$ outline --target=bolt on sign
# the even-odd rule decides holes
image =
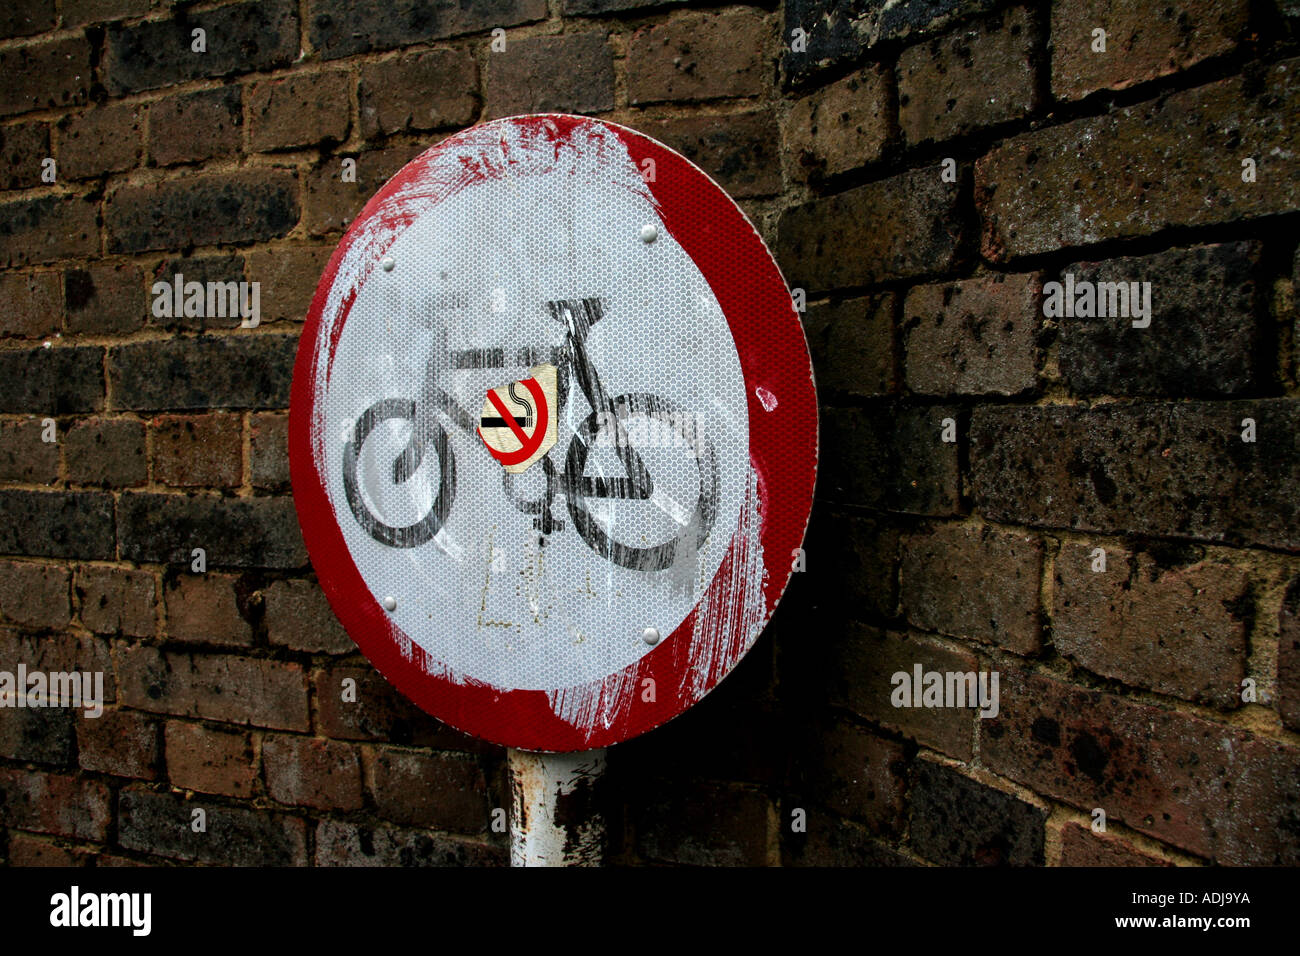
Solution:
[[[757,638],[788,582],[811,507],[817,452],[816,398],[807,346],[789,293],[770,253],[738,207],[707,175],[671,149],[631,129],[589,118],[551,114],[508,118],[473,127],[436,145],[408,164],[371,199],[333,254],[312,302],[294,370],[290,426],[291,473],[302,532],[323,589],[349,634],[391,683],[433,716],[468,733],[520,749],[563,752],[607,746],[658,726],[699,700],[726,675]]]

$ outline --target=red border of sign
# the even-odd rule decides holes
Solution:
[[[468,130],[431,148],[406,165],[373,196],[337,247],[319,283],[302,333],[293,379],[289,427],[289,453],[294,496],[304,539],[323,590],[337,616],[364,654],[397,689],[434,717],[463,731],[506,746],[539,751],[575,751],[616,744],[662,724],[690,707],[722,679],[751,645],[745,634],[736,634],[697,690],[687,654],[698,605],[674,632],[623,672],[637,690],[637,702],[610,725],[582,730],[556,716],[544,691],[506,690],[475,682],[457,684],[425,670],[423,650],[401,632],[370,592],[350,556],[312,455],[310,428],[315,380],[322,371],[316,359],[324,309],[344,254],[357,242],[371,242],[362,227],[377,217],[388,234],[370,250],[375,263],[415,216],[399,194],[410,194],[433,158],[467,134]],[[666,146],[634,130],[604,121],[562,113],[500,119],[472,129],[477,134],[496,124],[514,123],[563,140],[580,124],[597,123],[621,139],[639,170],[652,158],[657,175],[649,186],[659,205],[662,224],[700,268],[728,319],[743,371],[749,406],[751,462],[758,477],[760,533],[766,567],[764,625],[792,575],[793,554],[802,544],[812,503],[817,461],[817,403],[806,338],[780,270],[763,241],[733,200],[703,171]],[[345,297],[328,351],[329,359],[365,274]],[[710,587],[714,590],[739,558],[737,534]],[[492,168],[467,169],[462,186],[494,177]],[[639,688],[646,677],[656,679],[656,701],[642,703]],[[760,394],[779,403],[768,409],[760,398]],[[748,263],[741,280],[736,262]]]

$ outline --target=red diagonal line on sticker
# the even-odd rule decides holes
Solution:
[[[535,453],[545,439],[548,423],[548,407],[545,392],[534,377],[522,382],[528,389],[537,403],[536,426],[531,440],[497,396],[495,390],[489,390],[487,394],[490,401],[521,442],[521,448],[512,452],[498,451],[487,442],[480,427],[477,432],[491,454],[505,467],[525,461]]]
[[[527,446],[531,439],[521,427],[494,390],[489,390],[488,395],[489,400],[523,446]]]

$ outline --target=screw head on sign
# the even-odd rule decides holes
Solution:
[[[395,266],[395,260],[389,256],[385,256],[381,261],[381,266],[385,272],[391,272]]]
[[[653,224],[645,224],[640,231],[640,237],[643,242],[648,244],[656,241],[658,234],[657,226]]]
[[[382,603],[385,610],[392,612],[396,610],[397,604],[395,597],[391,596],[386,596]]]
[[[660,632],[655,627],[646,627],[642,633],[642,640],[647,644],[652,646],[658,643],[660,639]]]

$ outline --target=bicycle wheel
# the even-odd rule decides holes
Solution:
[[[564,489],[575,530],[597,554],[625,568],[642,571],[659,571],[670,567],[676,558],[678,544],[694,535],[694,546],[698,548],[706,541],[718,511],[718,468],[712,444],[695,428],[694,417],[671,401],[649,393],[625,393],[611,400],[612,413],[593,411],[582,423],[571,441],[566,459]],[[690,516],[676,536],[663,543],[641,547],[613,540],[588,510],[587,498],[638,499],[626,490],[633,483],[626,479],[586,478],[584,473],[591,444],[600,432],[616,425],[622,434],[622,422],[638,416],[663,423],[677,432],[691,450],[699,471],[698,497]]]
[[[455,462],[446,431],[432,416],[423,426],[416,423],[416,402],[409,399],[384,399],[371,406],[358,420],[352,441],[345,444],[343,456],[343,474],[345,495],[353,515],[364,530],[377,541],[391,547],[411,548],[423,545],[436,536],[445,522],[455,495],[456,475]],[[390,526],[369,510],[360,491],[358,472],[361,450],[370,434],[379,423],[393,418],[402,418],[412,422],[415,427],[409,445],[393,462],[393,482],[398,483],[408,480],[419,466],[431,444],[439,460],[439,488],[430,510],[420,521],[401,527]]]

